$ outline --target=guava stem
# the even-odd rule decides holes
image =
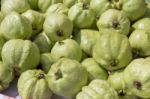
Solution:
[[[64,32],[62,30],[58,30],[56,33],[57,35],[61,37],[64,36]]]
[[[136,50],[132,49],[134,50],[133,55],[134,53],[133,58],[139,58],[140,56],[140,51],[138,50]]]
[[[45,78],[44,74],[40,74],[36,77],[39,79],[44,79]]]
[[[142,89],[142,85],[140,81],[134,81],[133,84],[136,89],[141,90]]]
[[[119,96],[125,96],[127,94],[122,90],[121,89],[118,93]]]
[[[63,41],[59,41],[58,44],[60,45],[64,45],[64,42]]]
[[[118,60],[112,60],[110,64],[112,67],[113,67],[117,66],[118,62]]]
[[[58,79],[62,78],[62,73],[60,69],[57,69],[59,70],[55,73],[56,79],[56,80],[60,80]]]
[[[112,26],[114,29],[120,28],[119,27],[120,23],[118,21],[113,21]]]
[[[84,3],[83,6],[83,8],[84,10],[89,9],[89,4]]]

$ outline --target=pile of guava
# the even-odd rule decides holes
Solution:
[[[1,0],[0,3],[0,74],[0,92],[6,90],[14,79],[18,77],[18,92],[22,99],[53,99],[53,96],[57,95],[66,99],[150,99],[150,3],[146,0]]]

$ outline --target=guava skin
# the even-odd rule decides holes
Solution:
[[[18,90],[19,94],[21,97],[21,99],[50,99],[52,97],[52,93],[48,86],[48,83],[46,79],[46,75],[43,71],[39,70],[26,70],[28,71],[23,72],[19,78],[18,83]]]
[[[71,36],[73,29],[73,24],[72,22],[66,15],[54,13],[55,14],[49,14],[46,18],[43,26],[45,34],[47,35],[50,40],[54,42],[63,40],[69,38]]]
[[[56,3],[58,4],[55,4],[49,7],[46,12],[46,15],[54,13],[56,13],[68,15],[69,8],[65,6],[65,5],[61,3]],[[65,1],[66,1],[67,0],[65,0]]]
[[[150,17],[150,3],[148,2],[146,2],[147,7],[146,5],[146,11],[144,16],[142,17],[146,18]]]
[[[78,61],[70,59],[64,58],[62,58],[56,62],[52,65],[50,70],[49,71],[47,75],[49,77],[47,78],[49,85],[50,89],[57,95],[67,98],[69,98],[69,99],[74,97],[81,89],[81,88],[87,84],[88,76],[88,74],[84,67],[82,66],[81,65]]]
[[[103,33],[100,38],[96,43],[93,49],[93,58],[104,68],[110,71],[112,71],[120,69],[125,67],[129,64],[132,59],[132,53],[131,46],[130,46],[128,38],[124,35],[123,34],[115,33]]]
[[[77,3],[77,0],[63,0],[63,4],[67,6],[69,8],[73,6],[73,5]]]
[[[16,39],[12,39],[14,40],[10,40],[5,43],[2,49],[1,56],[2,54],[2,58],[4,65],[9,66],[9,67],[14,69],[16,73],[16,75],[20,75],[23,72],[29,69],[33,69],[36,68],[39,63],[40,59],[40,53],[38,48],[35,44],[28,40]]]
[[[91,81],[95,79],[106,80],[108,77],[108,72],[104,69],[92,58],[87,58],[83,60],[81,64],[82,64],[83,68],[84,66],[85,68],[88,72],[89,77],[89,81]]]
[[[49,6],[54,5],[52,4],[62,3],[62,0],[38,0],[38,4],[39,10],[44,13],[45,13]]]
[[[148,58],[141,58],[133,60],[125,69],[123,75],[124,80],[126,85],[127,92],[130,96],[130,94],[133,95],[138,96],[142,98],[150,98],[150,82],[149,84],[150,76],[150,68],[149,70],[150,66],[149,68],[150,61],[150,57],[146,57]]]
[[[74,40],[70,39],[66,39],[66,40],[56,42],[51,51],[51,55],[53,56],[55,60],[57,60],[63,57],[69,58],[72,59],[79,61],[81,60],[82,56],[82,51],[78,43]]]
[[[116,90],[119,97],[119,99],[134,99],[132,97],[134,96],[128,96],[126,92],[124,79],[123,78],[123,69],[120,70],[116,71],[110,73],[108,77],[108,80],[107,80],[110,85]]]
[[[81,3],[77,3],[71,7],[68,13],[68,16],[71,21],[73,21],[75,27],[82,29],[82,28],[86,29],[84,28],[91,28],[94,23],[95,23],[96,19],[94,11],[90,9],[89,4]]]
[[[43,31],[42,33],[41,33],[34,38],[33,42],[36,44],[40,51],[40,53],[43,53],[50,52],[53,45],[53,43],[47,36]]]
[[[1,92],[9,87],[10,84],[14,78],[14,73],[11,67],[10,69],[9,67],[4,65],[1,60],[0,62],[0,92]]]
[[[129,40],[132,50],[135,55],[136,56],[140,56],[145,57],[146,56],[150,56],[150,49],[149,51],[150,47],[150,39],[149,41],[150,37],[150,32],[147,30],[136,30],[132,32],[129,38]]]
[[[40,61],[42,68],[45,73],[47,73],[51,67],[51,66],[55,61],[53,57],[50,53],[43,53],[42,55],[41,53]]]
[[[149,28],[150,24],[150,18],[143,18],[135,22],[132,26],[132,27],[135,31],[137,29],[144,30],[150,30]]]
[[[91,0],[78,0],[78,2],[87,3],[89,3],[90,5]]]
[[[90,5],[90,7],[94,10],[95,10],[96,13],[98,17],[104,12],[109,9],[114,8],[112,9],[117,9],[123,11],[128,17],[131,21],[134,21],[142,17],[142,15],[143,17],[146,11],[146,5],[145,0],[91,0]]]
[[[29,39],[31,37],[32,31],[32,27],[31,23],[26,17],[22,16],[19,14],[15,12],[11,12],[13,13],[8,14],[3,20],[0,25],[0,34],[5,37],[5,39],[9,40],[12,39]]]
[[[143,17],[146,11],[146,5],[145,0],[116,0],[118,1],[114,1],[113,6],[115,8],[121,10],[128,16],[131,21],[134,21],[142,17],[142,15]]]
[[[91,83],[87,86],[83,87],[81,92],[77,94],[76,99],[119,99],[118,95],[117,97],[117,92],[104,80],[96,80],[98,79],[91,81]]]
[[[0,34],[0,60],[2,60],[1,54],[2,50],[3,47],[6,42],[6,39],[2,36]]]
[[[27,0],[29,4],[31,9],[36,10],[40,9],[38,7],[38,1],[40,0]]]
[[[108,83],[116,90],[118,91],[116,92],[123,91],[125,87],[125,83],[123,77],[123,71],[121,70],[117,71],[116,71],[110,74],[108,78]]]
[[[38,12],[33,10],[27,10],[26,12],[22,14],[24,16],[31,22],[32,26],[32,36],[34,36],[40,33],[43,29],[43,25],[45,18],[44,14]]]
[[[11,14],[9,13],[16,11],[14,12],[21,13],[22,13],[28,10],[29,8],[30,10],[30,6],[27,0],[4,0],[1,4],[1,11],[4,15]]]
[[[107,10],[113,8],[111,6],[111,2],[108,1],[110,0],[91,0],[90,5],[90,7],[94,12],[95,10],[96,16],[98,19],[101,15],[103,13]]]
[[[1,11],[0,14],[0,24],[4,18],[4,15]]]
[[[101,16],[97,22],[97,27],[98,27],[100,32],[105,33],[115,32],[120,33],[126,35],[130,34],[129,33],[130,27],[130,21],[127,16],[126,16],[124,12],[114,9],[110,9],[106,11],[101,15]]]
[[[101,33],[99,31],[88,29],[82,29],[77,33],[75,34],[74,39],[79,43],[80,47],[88,56],[92,56],[92,54],[93,46],[94,46],[96,41],[100,38]]]

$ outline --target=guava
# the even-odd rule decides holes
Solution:
[[[40,59],[40,53],[38,47],[33,43],[29,40],[15,39],[11,40],[10,40],[5,43],[2,49],[1,56],[2,54],[2,58],[4,65],[9,66],[9,67],[14,69],[16,73],[16,75],[18,75],[25,71],[29,69],[33,69],[36,68],[39,63]]]
[[[70,37],[72,33],[73,29],[73,24],[71,20],[65,15],[56,13],[52,13],[54,14],[49,14],[46,18],[43,26],[45,34],[47,35],[50,40],[56,42],[56,41],[60,41]]]
[[[81,89],[81,88],[87,84],[88,74],[85,68],[82,66],[81,65],[78,61],[70,59],[64,58],[62,58],[56,62],[52,65],[50,70],[49,71],[47,75],[49,77],[47,78],[49,85],[50,89],[57,95],[62,96],[66,98],[70,98],[69,99],[74,97]]]
[[[93,49],[93,55],[92,55],[95,60],[104,68],[110,71],[112,71],[120,69],[125,67],[131,62],[132,58],[132,52],[130,44],[128,39],[127,36],[124,35],[119,33],[103,33],[99,39],[96,43]]]
[[[131,21],[134,21],[144,16],[144,15],[146,11],[146,5],[145,0],[110,0],[110,2],[114,2],[112,4],[113,8],[120,10],[121,10],[128,16]]]
[[[38,47],[40,51],[40,53],[43,53],[50,52],[53,45],[53,43],[47,36],[43,31],[42,33],[41,33],[35,37],[33,41]]]
[[[101,16],[97,22],[97,27],[98,27],[100,32],[105,33],[115,32],[120,33],[126,35],[130,34],[129,33],[130,27],[130,21],[126,15],[125,16],[124,12],[114,9],[110,9],[106,11],[101,15]]]
[[[45,13],[49,6],[50,6],[57,3],[62,3],[62,0],[38,0],[38,6],[41,12]]]
[[[67,6],[68,8],[72,7],[76,2],[77,4],[77,0],[63,0],[63,4]]]
[[[95,23],[96,19],[94,11],[90,9],[89,4],[83,3],[77,3],[74,5],[69,9],[68,16],[71,21],[73,21],[75,27],[80,28],[91,28],[94,23]]]
[[[43,29],[43,22],[44,24],[45,16],[43,14],[33,10],[27,10],[26,12],[22,14],[24,16],[31,22],[32,26],[32,36],[34,36],[41,32]]]
[[[123,73],[123,79],[124,79],[127,91],[128,94],[131,95],[129,94],[133,95],[138,96],[142,98],[150,98],[150,82],[149,84],[150,76],[150,57],[146,57],[148,58],[142,58],[134,59],[125,69]]]
[[[58,4],[55,4],[49,7],[46,11],[46,15],[53,13],[56,13],[68,15],[69,8],[65,6],[65,5],[61,3],[56,3]]]
[[[29,39],[31,37],[32,33],[32,27],[31,23],[26,17],[22,16],[19,14],[15,12],[11,12],[13,13],[8,14],[3,20],[0,25],[0,34],[2,34],[7,40],[12,39]]]
[[[88,72],[89,77],[89,81],[91,81],[95,79],[106,80],[108,77],[108,72],[104,69],[92,58],[87,58],[83,60],[81,64],[82,64],[83,68],[84,66],[85,68]]]
[[[92,56],[92,51],[94,46],[96,42],[100,37],[101,33],[99,31],[88,29],[81,29],[77,34],[76,32],[74,39],[79,43],[80,47],[87,55]]]
[[[147,30],[136,30],[132,32],[129,38],[130,43],[132,50],[136,57],[137,56],[143,56],[141,57],[146,56],[150,56],[150,49],[149,51],[150,47],[150,32]]]
[[[55,61],[53,57],[50,53],[44,53],[42,54],[41,55],[40,60],[41,66],[44,72],[47,73],[51,67],[51,66]]]
[[[5,43],[6,43],[6,39],[2,36],[0,34],[0,61],[2,59],[1,56],[2,49]]]
[[[19,78],[18,83],[18,90],[19,94],[21,97],[21,99],[50,99],[52,97],[52,93],[49,87],[48,86],[47,78],[45,73],[43,71],[39,70],[28,70],[24,72],[23,72]]]
[[[14,74],[13,69],[8,67],[9,66],[4,65],[2,61],[0,61],[0,92],[1,92],[9,87],[10,84],[14,78]]]
[[[110,0],[91,0],[90,4],[90,8],[96,13],[96,17],[99,18],[103,12],[105,12],[107,10],[112,8],[111,5],[111,4]]]
[[[30,8],[32,8],[34,10],[38,10],[38,1],[40,0],[27,0],[30,6]]]
[[[74,40],[70,39],[66,39],[66,40],[56,42],[51,51],[51,55],[53,56],[55,60],[57,60],[63,57],[69,58],[72,59],[79,61],[81,60],[82,56],[82,51],[78,43]]]
[[[135,22],[132,26],[132,27],[135,31],[137,29],[146,30],[150,30],[149,28],[150,24],[150,18],[143,18]]]
[[[89,85],[82,88],[82,91],[77,94],[76,99],[119,99],[118,95],[117,97],[117,92],[107,83],[108,82],[104,80],[100,80],[96,79],[96,80],[91,81]]]
[[[21,13],[22,13],[28,10],[29,8],[30,10],[30,4],[29,6],[28,0],[3,0],[1,3],[1,11],[4,15],[11,14],[9,13],[16,11],[14,12]]]

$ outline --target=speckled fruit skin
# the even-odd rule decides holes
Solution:
[[[0,34],[4,36],[7,40],[14,39],[29,39],[31,37],[32,31],[32,27],[31,23],[26,17],[22,16],[19,14],[15,12],[11,12],[13,13],[8,14],[3,20],[0,25]]]
[[[124,72],[123,76],[126,86],[128,95],[129,94],[138,96],[142,98],[150,98],[150,82],[149,84],[150,76],[150,66],[149,68],[150,62],[150,57],[146,57],[148,58],[143,59],[145,58],[141,58],[133,60],[125,69]]]
[[[20,77],[18,81],[18,90],[19,94],[21,97],[21,99],[50,99],[52,95],[52,93],[48,86],[48,83],[46,79],[46,75],[43,71],[39,70],[29,70],[24,72],[23,72]]]
[[[82,51],[78,43],[74,40],[70,39],[67,39],[62,41],[56,42],[51,51],[51,55],[53,56],[56,61],[61,58],[64,57],[72,59],[79,61],[81,60],[82,56]]]
[[[14,78],[14,73],[11,67],[10,69],[9,67],[4,65],[1,60],[0,62],[0,92],[1,92],[9,87],[10,84]]]
[[[40,53],[38,48],[35,44],[28,40],[16,39],[12,39],[14,40],[10,40],[5,43],[2,49],[2,54],[1,52],[3,62],[6,66],[10,66],[9,67],[14,69],[16,73],[16,74],[20,74],[25,71],[29,69],[33,69],[36,68],[39,63],[40,59]]]
[[[62,96],[66,98],[69,98],[70,99],[74,97],[81,89],[81,88],[87,84],[88,74],[84,67],[82,66],[81,65],[78,61],[65,58],[62,58],[52,65],[50,70],[49,71],[47,75],[48,75],[48,81],[50,89],[57,95]]]
[[[101,66],[110,71],[112,71],[120,69],[125,67],[129,64],[132,59],[132,55],[131,46],[130,46],[128,38],[124,35],[117,33],[103,33],[100,38],[96,43],[93,49],[93,57]]]
[[[65,15],[56,13],[52,13],[54,14],[49,14],[46,18],[43,26],[45,34],[49,37],[50,40],[54,42],[63,40],[67,38],[70,38],[71,35],[73,30],[73,24],[71,20]]]
[[[119,99],[119,96],[118,98],[117,93],[106,81],[102,80],[96,80],[98,79],[91,81],[89,85],[82,88],[82,91],[77,94],[76,99]]]

